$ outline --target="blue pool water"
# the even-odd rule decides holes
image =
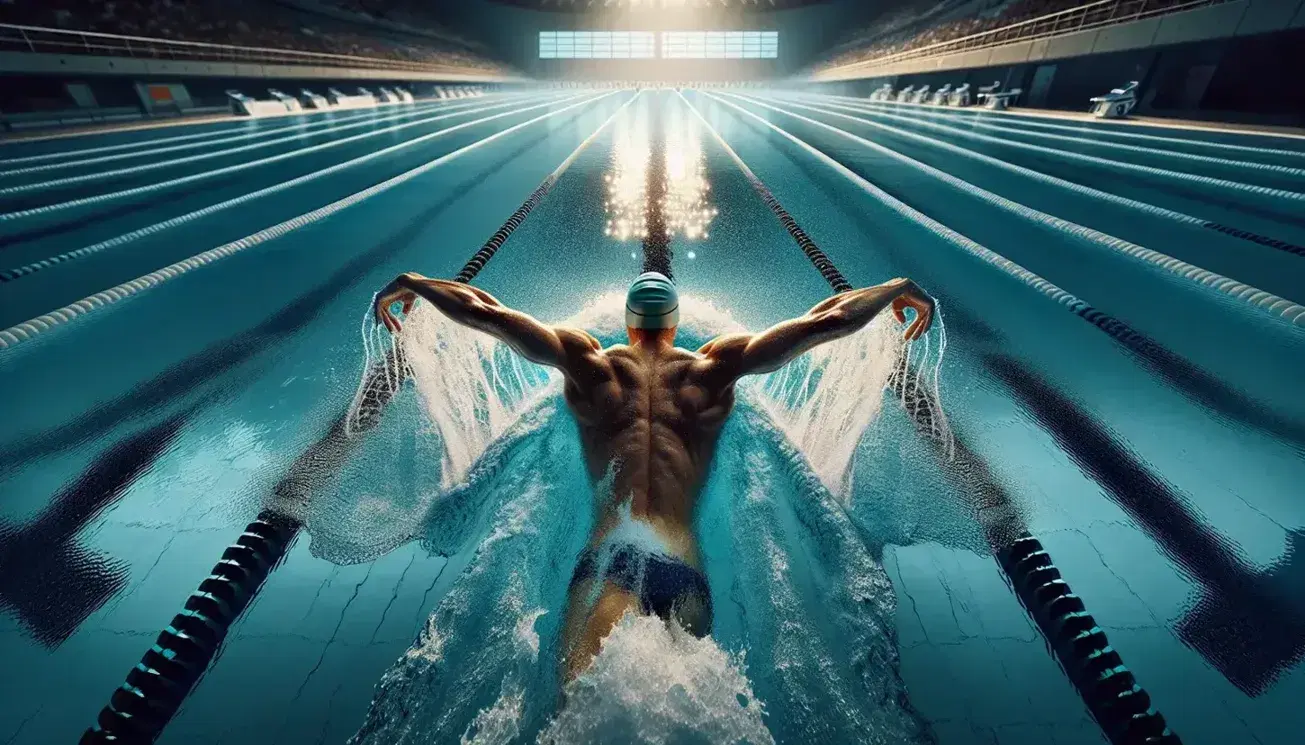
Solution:
[[[912,107],[775,91],[554,91],[510,93],[362,112],[164,127],[0,144],[0,391],[5,391],[0,443],[0,739],[17,744],[76,739],[295,462],[349,405],[366,364],[361,323],[373,293],[402,270],[450,278],[577,147],[589,143],[474,281],[507,303],[546,320],[581,319],[606,342],[618,341],[610,303],[646,261],[637,236],[622,240],[621,218],[640,215],[649,158],[664,158],[672,217],[671,266],[686,303],[685,345],[738,325],[754,330],[804,312],[831,290],[737,164],[738,157],[855,287],[909,275],[939,299],[943,323],[912,353],[917,370],[929,370],[947,333],[937,389],[956,447],[922,434],[884,378],[866,374],[864,399],[883,404],[841,467],[830,440],[785,418],[783,381],[751,381],[721,440],[696,518],[717,617],[711,640],[697,641],[632,618],[561,709],[555,657],[566,587],[593,518],[576,429],[543,371],[495,358],[493,369],[520,371],[503,420],[461,466],[444,459],[454,438],[433,429],[431,378],[407,388],[295,513],[305,526],[160,740],[173,743],[608,742],[781,742],[1098,743],[1106,740],[1002,572],[986,530],[998,512],[1036,536],[1168,724],[1188,744],[1293,742],[1305,685],[1305,574],[1299,566],[1305,518],[1305,398],[1297,392],[1305,340],[1305,220],[1305,139]]]

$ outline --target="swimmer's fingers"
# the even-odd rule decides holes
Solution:
[[[392,306],[395,302],[402,300],[406,309],[411,305],[411,300],[403,298],[403,291],[391,292],[384,292],[378,296],[375,302],[375,315],[377,322],[386,327],[390,332],[396,333],[402,329],[400,323],[393,313]]]
[[[922,294],[918,295],[913,294],[902,297],[904,304],[915,311],[915,320],[906,331],[903,337],[909,341],[916,340],[925,334],[931,326],[933,317],[934,305],[932,298]]]

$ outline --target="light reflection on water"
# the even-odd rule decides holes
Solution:
[[[690,240],[704,240],[709,237],[708,228],[718,212],[711,198],[701,134],[697,126],[679,106],[666,107],[662,117],[664,181],[659,207],[662,213],[667,238],[681,236]],[[604,177],[606,192],[604,207],[607,215],[605,234],[621,241],[646,239],[649,234],[649,172],[654,151],[648,117],[626,120],[616,134],[610,171]]]

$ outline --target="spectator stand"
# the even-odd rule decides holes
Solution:
[[[863,70],[882,68],[901,62],[990,48],[1120,24],[1221,3],[1230,0],[1101,0],[1079,5],[1080,0],[1015,0],[996,8],[982,3],[963,6],[959,11],[970,15],[945,22],[929,22],[924,29],[912,26],[910,31],[889,34],[875,33],[866,37],[874,40],[858,50],[847,51],[817,67],[813,72],[817,78],[839,78]]]

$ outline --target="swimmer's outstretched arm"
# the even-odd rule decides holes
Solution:
[[[427,278],[415,273],[404,273],[388,284],[376,297],[374,308],[376,319],[394,334],[401,329],[400,319],[390,310],[393,303],[402,303],[402,313],[408,313],[418,297],[425,299],[453,321],[489,334],[503,341],[524,357],[534,362],[558,368],[570,373],[579,363],[579,358],[599,351],[602,347],[592,336],[580,330],[548,326],[527,314],[507,307],[487,292],[463,283]]]
[[[884,309],[890,306],[899,322],[906,323],[905,309],[910,308],[915,311],[915,318],[904,334],[907,340],[917,339],[929,330],[933,319],[934,301],[910,279],[898,278],[877,286],[838,294],[818,304],[801,317],[780,323],[758,334],[736,334],[719,337],[700,349],[699,353],[712,360],[723,373],[731,378],[774,371],[820,344],[850,335],[867,325]]]

